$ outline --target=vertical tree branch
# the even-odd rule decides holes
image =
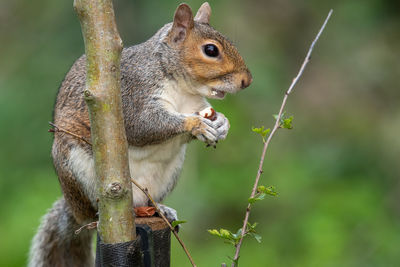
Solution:
[[[131,241],[136,238],[135,231],[132,194],[132,187],[130,183],[130,175],[128,161],[128,147],[124,127],[121,103],[120,84],[120,59],[123,46],[116,26],[112,0],[74,0],[74,7],[80,20],[85,44],[86,62],[86,88],[84,93],[90,116],[92,147],[94,157],[97,180],[99,220],[98,230],[101,240],[105,243],[118,243]]]
[[[334,10],[330,10],[325,20],[318,33],[311,44],[306,56],[300,69],[298,73],[285,93],[282,103],[280,107],[279,112],[272,130],[266,141],[265,141],[255,181],[250,198],[254,198],[257,191],[259,180],[262,172],[262,168],[267,150],[270,142],[275,133],[280,127],[280,122],[287,99],[289,95],[292,91],[294,87],[303,73],[306,66],[310,60],[312,51],[314,47],[325,27],[333,11]],[[238,260],[241,247],[246,230],[247,225],[250,214],[251,208],[251,204],[248,204],[245,215],[242,228],[242,234],[240,239],[236,247],[235,255],[233,259],[232,267],[235,267]]]

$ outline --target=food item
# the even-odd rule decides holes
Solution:
[[[211,107],[208,107],[199,112],[199,115],[212,121],[213,121],[217,118],[215,110]]]

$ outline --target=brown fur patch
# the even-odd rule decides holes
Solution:
[[[243,59],[234,45],[225,37],[208,25],[195,22],[194,27],[186,33],[186,38],[180,47],[182,55],[181,59],[186,71],[188,71],[194,80],[212,87],[228,87],[233,89],[229,92],[237,91],[248,86],[251,82],[251,75]],[[207,44],[213,44],[218,48],[219,54],[217,57],[209,57],[203,53],[203,46]]]
[[[193,130],[197,128],[201,128],[201,122],[200,118],[193,116],[191,117],[189,117],[185,118],[184,125],[184,130],[188,132],[192,132]]]

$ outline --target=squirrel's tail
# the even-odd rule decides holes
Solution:
[[[59,267],[70,266],[78,267],[83,266],[93,266],[92,237],[93,231],[86,230],[76,235],[75,232],[80,226],[75,220],[70,208],[63,197],[53,204],[53,206],[43,218],[41,224],[37,233],[33,239],[31,244],[28,267],[46,267],[55,266]]]

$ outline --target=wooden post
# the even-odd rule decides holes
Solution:
[[[92,147],[95,163],[97,179],[99,222],[97,229],[102,242],[109,244],[121,243],[131,241],[136,239],[133,208],[132,191],[128,160],[128,148],[123,121],[120,88],[120,58],[123,45],[117,30],[114,15],[112,0],[74,0],[74,7],[80,20],[85,44],[86,62],[86,80],[85,99],[89,109],[91,128]]]

